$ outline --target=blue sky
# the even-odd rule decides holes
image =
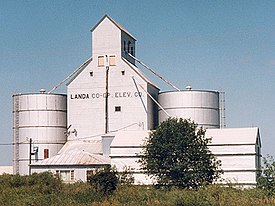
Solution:
[[[162,1],[158,0],[146,1],[89,1],[34,1],[0,0],[0,126],[1,132],[0,143],[12,143],[12,93],[36,92],[43,88],[49,90],[67,76],[86,60],[91,54],[91,35],[90,30],[106,13],[127,29],[137,40],[136,56],[183,90],[188,85],[192,85],[193,89],[221,90],[225,92],[226,98],[226,127],[247,127],[256,126],[260,128],[262,143],[262,151],[264,155],[269,154],[275,156],[275,133],[275,91],[275,1],[213,1]],[[11,146],[0,146],[0,165],[6,165],[11,164],[12,156]],[[152,77],[163,91],[171,88]],[[58,92],[66,92],[64,85]]]

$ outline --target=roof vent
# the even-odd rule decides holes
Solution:
[[[40,89],[40,93],[44,94],[46,91],[45,89]]]
[[[188,91],[192,90],[192,86],[188,85],[187,87],[186,85],[186,90],[190,90]]]

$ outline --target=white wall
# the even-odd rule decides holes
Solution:
[[[119,57],[120,57],[121,53],[121,30],[115,25],[107,18],[106,18],[93,30],[92,35],[92,55],[95,59],[99,55],[107,55],[114,54]]]
[[[43,167],[39,167],[41,168],[36,167],[31,169],[32,174],[35,173],[41,173],[46,171],[51,172],[54,174],[56,174],[56,171],[74,171],[74,178],[73,180],[69,180],[65,181],[64,182],[68,183],[80,181],[86,182],[87,180],[87,172],[88,170],[92,170],[92,168],[88,167],[86,167],[86,168],[82,166],[81,168],[74,166],[69,167],[67,166],[53,166],[49,167],[45,166]]]
[[[139,72],[137,68],[133,69],[134,65],[130,66],[130,63],[125,60],[121,59],[121,30],[116,26],[106,17],[93,31],[93,61],[67,86],[68,104],[68,125],[71,125],[69,139],[82,138],[93,136],[99,136],[105,133],[105,118],[106,86],[106,67],[107,63],[102,67],[98,66],[98,55],[103,55],[107,60],[110,55],[115,55],[116,63],[114,66],[109,66],[108,85],[108,132],[114,131],[122,129],[127,130],[142,130],[153,129],[153,107],[149,98],[143,90],[136,85],[132,77],[146,89],[148,84]],[[117,106],[122,107],[120,112],[114,111]],[[128,35],[124,32],[124,39]],[[155,94],[157,90],[151,91]],[[129,35],[129,39],[133,39]]]

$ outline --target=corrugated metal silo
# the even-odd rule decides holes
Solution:
[[[33,153],[31,157],[32,161],[36,161],[56,155],[66,141],[67,113],[67,99],[66,95],[58,94],[35,93],[33,94],[19,94],[13,95],[13,137],[14,147],[13,168],[14,172],[23,175],[29,174],[29,166],[30,152],[32,152]],[[32,139],[32,147],[30,151],[30,139]]]
[[[159,94],[158,99],[160,104],[172,117],[185,118],[189,118],[199,125],[205,128],[220,128],[220,121],[219,98],[219,92],[215,91],[196,90],[192,90],[188,88],[188,90],[180,91],[173,91],[163,92]],[[163,111],[159,109],[159,123],[160,123],[169,117]]]

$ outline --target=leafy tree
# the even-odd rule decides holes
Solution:
[[[169,119],[161,123],[157,129],[151,133],[146,143],[140,162],[143,168],[147,174],[151,175],[156,179],[158,186],[163,186],[183,188],[196,188],[211,183],[220,176],[218,169],[221,164],[215,158],[206,145],[210,143],[210,139],[205,138],[205,130],[196,126],[198,125],[188,119],[169,118]]]
[[[273,157],[269,155],[266,156],[268,157],[264,157],[263,160],[263,165],[262,172],[261,176],[258,179],[257,184],[258,188],[262,189],[266,192],[268,196],[271,196],[275,194],[275,162]]]

